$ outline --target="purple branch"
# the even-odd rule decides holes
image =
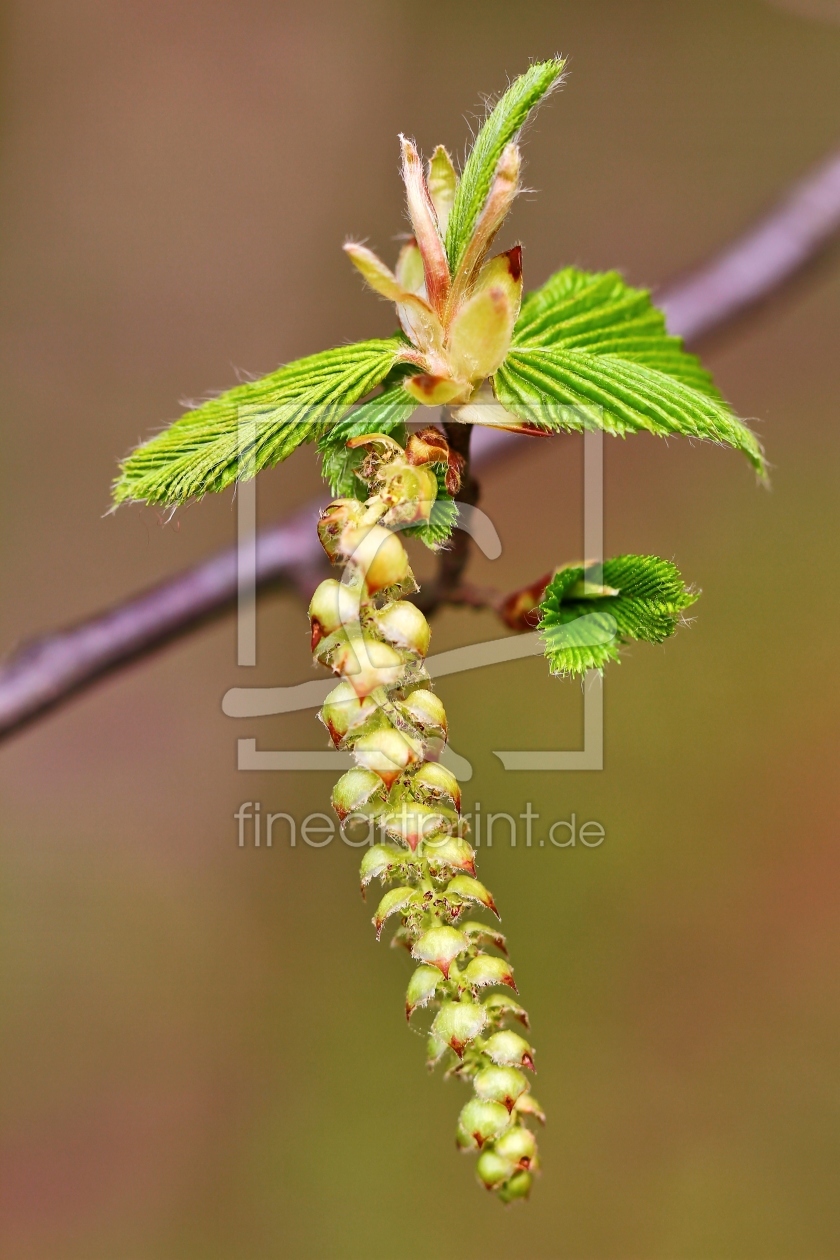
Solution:
[[[232,546],[191,569],[73,627],[59,630],[24,644],[0,664],[0,739],[9,736],[109,673],[121,669],[234,607],[237,597],[237,549]],[[840,152],[794,188],[776,208],[712,261],[658,296],[671,331],[691,341],[720,328],[770,296],[818,255],[840,228]],[[275,586],[309,587],[322,558],[314,526],[320,502],[314,502],[286,522],[259,533],[257,540],[257,589]],[[485,464],[514,447],[518,437],[498,430],[475,429],[470,457],[473,466]]]

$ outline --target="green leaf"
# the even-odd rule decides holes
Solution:
[[[540,631],[552,672],[558,674],[581,674],[590,669],[601,670],[608,661],[619,659],[619,648],[631,640],[660,643],[674,632],[683,610],[697,600],[698,594],[687,589],[677,567],[671,562],[652,556],[624,555],[605,561],[603,566],[568,566],[558,571],[549,584],[540,605]],[[602,593],[605,587],[617,593]]]
[[[488,195],[498,161],[506,145],[516,138],[534,108],[558,82],[564,66],[564,59],[555,58],[533,65],[513,82],[492,110],[480,130],[465,165],[449,216],[446,238],[446,249],[452,275],[456,271]]]
[[[406,439],[405,424],[419,404],[398,384],[355,408],[351,413],[328,428],[319,439],[319,451],[322,457],[322,473],[330,485],[332,494],[337,497],[353,497],[363,500],[368,497],[368,489],[355,475],[355,471],[366,455],[365,449],[348,450],[346,444],[350,439],[370,433],[383,433],[391,436],[404,447]]]
[[[589,274],[568,267],[551,278],[544,287],[526,298],[516,325],[510,353],[492,381],[498,401],[517,417],[548,430],[599,428],[616,435],[643,430],[662,436],[677,434],[735,447],[743,452],[761,475],[765,475],[765,461],[757,437],[731,411],[694,355],[684,351],[681,339],[668,335],[663,314],[654,307],[647,291],[628,287],[617,273]]]
[[[152,503],[176,504],[254,476],[257,472],[286,458],[299,444],[319,437],[347,408],[381,382],[389,372],[402,341],[398,337],[358,343],[325,351],[292,363],[256,381],[244,383],[178,418],[170,427],[135,450],[124,462],[113,493],[115,503],[136,500]]]

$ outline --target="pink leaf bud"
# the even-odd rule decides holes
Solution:
[[[403,162],[402,174],[405,186],[408,210],[418,247],[423,258],[427,295],[431,305],[438,313],[443,309],[450,288],[450,275],[446,254],[419,155],[413,143],[401,135]]]

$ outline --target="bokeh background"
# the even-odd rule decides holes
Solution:
[[[602,773],[504,774],[494,748],[577,746],[583,718],[580,686],[551,679],[538,659],[442,680],[456,748],[474,764],[467,806],[541,814],[535,838],[555,819],[600,820],[607,837],[598,849],[494,846],[480,864],[501,905],[538,1050],[538,1095],[551,1114],[543,1142],[545,1172],[530,1204],[506,1212],[481,1192],[451,1140],[462,1088],[425,1075],[423,1040],[408,1033],[400,1010],[409,960],[375,943],[348,847],[237,849],[233,812],[244,799],[298,816],[324,809],[333,775],[236,772],[236,737],[255,736],[261,748],[324,747],[313,713],[241,723],[220,712],[226,688],[311,678],[304,610],[294,595],[271,596],[259,608],[259,667],[238,670],[230,617],[101,686],[5,746],[0,761],[2,1252],[10,1260],[173,1260],[502,1256],[596,1260],[834,1260],[840,1234],[840,1006],[832,716],[837,707],[835,539],[840,261],[836,252],[776,303],[706,347],[706,358],[740,413],[757,420],[775,470],[767,493],[734,453],[640,438],[607,444],[607,552],[650,551],[674,558],[704,593],[693,625],[661,648],[637,647],[606,678],[606,767]],[[192,397],[341,340],[389,332],[389,309],[364,292],[339,249],[351,233],[388,252],[403,226],[396,132],[464,151],[468,114],[536,56],[568,53],[570,78],[528,135],[528,183],[509,230],[526,243],[526,280],[536,286],[558,265],[619,266],[632,282],[659,286],[721,247],[840,139],[840,7],[831,0],[603,0],[518,4],[133,0],[28,0],[3,6],[0,233],[3,448],[2,646],[83,616],[197,560],[235,536],[230,495],[164,517],[148,509],[105,515],[115,459]],[[581,552],[580,447],[574,438],[524,449],[486,472],[484,502],[504,540],[501,560],[474,564],[473,577],[508,589]],[[278,520],[318,492],[317,463],[308,447],[260,480],[260,518]],[[488,615],[449,610],[434,623],[437,650],[499,633]]]

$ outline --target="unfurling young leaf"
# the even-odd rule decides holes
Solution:
[[[618,660],[620,647],[630,641],[637,640],[660,643],[674,632],[684,609],[696,600],[697,594],[687,589],[674,563],[651,556],[624,555],[607,561],[596,569],[570,565],[558,571],[547,587],[539,607],[539,628],[553,674],[581,674],[590,669],[601,669],[608,661]]]
[[[559,81],[565,63],[562,58],[553,58],[533,65],[513,82],[494,107],[483,124],[464,167],[449,216],[446,237],[446,247],[451,271],[454,275],[463,257],[489,193],[499,160],[508,144],[515,140],[533,110]]]

